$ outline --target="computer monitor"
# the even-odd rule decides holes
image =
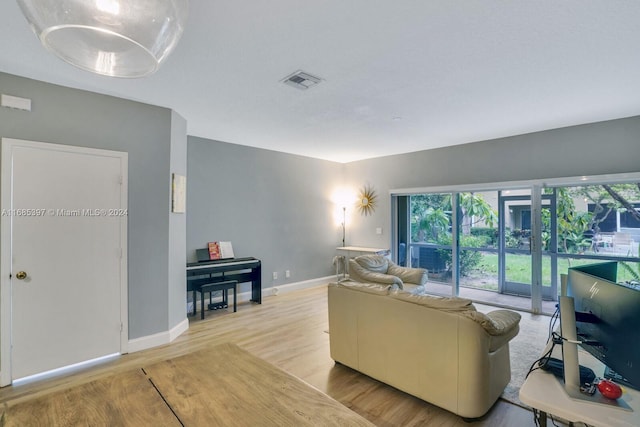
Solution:
[[[567,280],[567,296],[573,298],[576,315],[577,340],[581,342],[580,346],[610,368],[625,378],[633,388],[640,389],[640,290],[616,283],[618,262],[606,262],[569,268]]]

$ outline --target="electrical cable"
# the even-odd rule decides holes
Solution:
[[[584,344],[588,342],[582,341],[572,340],[565,338],[556,332],[552,332],[552,338],[555,344],[561,344],[563,341],[566,342],[577,344]]]
[[[541,367],[545,365],[548,360],[549,360],[554,349],[557,343],[554,341],[550,349],[542,356],[540,358],[533,362],[529,369],[525,377],[525,379],[534,371],[541,368]]]
[[[525,379],[534,371],[540,369],[551,359],[551,355],[556,345],[560,345],[564,342],[579,344],[588,343],[588,341],[580,341],[570,340],[565,338],[554,330],[556,324],[560,316],[560,312],[559,305],[556,305],[556,309],[550,320],[548,334],[547,344],[552,341],[551,347],[545,354],[535,361],[534,361],[526,375]],[[541,412],[533,407],[534,423],[536,427],[540,427]],[[547,414],[553,425],[557,427],[560,427],[554,418],[551,414]],[[585,423],[580,423],[587,427],[589,426]]]
[[[559,318],[560,311],[559,309],[559,305],[556,305],[556,309],[550,320],[549,326],[547,343],[548,343],[552,336],[556,323]]]
[[[554,415],[548,414],[550,419],[552,423],[555,427],[560,427],[557,423],[556,425],[556,421],[553,416]]]
[[[540,415],[538,410],[534,408],[532,408],[533,410],[534,419],[534,423],[535,427],[540,427],[539,419]]]

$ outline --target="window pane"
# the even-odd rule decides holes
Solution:
[[[411,196],[411,239],[413,243],[451,244],[451,193],[446,194],[433,194],[415,195]]]
[[[640,288],[640,262],[630,261],[618,261],[617,280],[618,283],[623,283],[635,287]],[[610,262],[606,259],[601,260],[595,259],[588,259],[580,258],[582,259],[570,258],[562,258],[558,260],[558,280],[560,280],[560,274],[567,274],[569,267],[573,267],[591,264],[596,264],[602,262]]]
[[[430,194],[414,195],[410,196],[411,228],[411,243],[410,248],[411,266],[427,269],[429,280],[433,282],[440,282],[447,285],[439,291],[437,287],[430,287],[430,291],[450,295],[452,279],[451,251],[452,241],[451,233],[452,227],[452,193],[443,194]]]
[[[498,290],[498,258],[497,251],[499,244],[498,211],[497,213],[498,191],[488,191],[486,192],[466,192],[460,193],[460,230],[459,243],[460,247],[459,264],[460,286],[496,291]]]
[[[625,184],[597,185],[566,187],[558,188],[557,213],[558,253],[598,255],[604,259],[620,257],[638,257],[638,243],[640,239],[640,215],[635,208],[640,206],[640,190],[637,185]]]

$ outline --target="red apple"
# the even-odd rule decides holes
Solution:
[[[601,380],[597,385],[598,389],[603,396],[607,398],[615,400],[621,397],[622,393],[622,390],[620,386],[613,382],[608,380]]]

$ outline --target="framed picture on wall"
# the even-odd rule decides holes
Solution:
[[[186,177],[175,173],[172,176],[172,213],[185,213],[186,205]]]

